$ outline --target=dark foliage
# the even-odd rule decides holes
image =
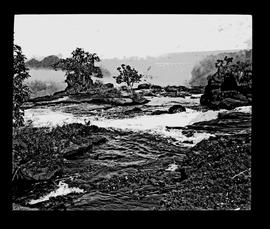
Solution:
[[[137,73],[139,72],[134,68],[130,68],[132,67],[129,65],[122,64],[120,68],[119,66],[117,69],[119,71],[119,75],[113,77],[116,79],[116,83],[120,84],[125,82],[130,89],[131,90],[133,90],[133,87],[134,83],[138,83],[140,82],[143,75]]]
[[[30,91],[28,87],[22,83],[24,80],[30,77],[29,72],[28,74],[29,69],[25,67],[25,61],[26,57],[23,54],[20,46],[14,44],[13,49],[13,53],[14,57],[13,64],[13,126],[16,127],[22,126],[24,124],[24,120],[23,118],[24,112],[22,108],[21,107],[24,102],[29,98]]]
[[[218,108],[222,108],[229,109],[234,108],[238,106],[242,106],[249,105],[252,100],[252,63],[251,59],[244,62],[238,61],[234,62],[232,57],[225,56],[224,60],[217,60],[215,66],[217,71],[212,75],[208,75],[208,83],[206,87],[203,95],[201,98],[201,104],[209,107],[213,109]]]
[[[243,50],[245,51],[241,51],[233,53],[221,53],[217,55],[212,55],[208,56],[201,61],[200,62],[200,63],[195,66],[194,67],[191,73],[192,76],[190,81],[190,85],[195,86],[201,85],[203,86],[207,85],[207,77],[212,74],[216,73],[216,61],[222,59],[224,59],[225,56],[234,58],[233,59],[233,63],[235,64],[238,62],[251,62],[252,60],[252,50]]]
[[[43,60],[39,61],[34,58],[33,58],[26,62],[26,66],[30,68],[38,69],[41,68],[49,69],[53,69],[53,65],[57,63],[60,59],[56,56],[55,55],[52,55],[45,57]]]
[[[55,64],[53,66],[55,70],[62,69],[60,70],[66,71],[65,75],[67,76],[65,81],[68,85],[66,90],[74,93],[86,91],[90,89],[93,85],[93,82],[91,78],[93,76],[98,78],[102,78],[103,76],[100,68],[95,66],[95,62],[100,62],[100,58],[94,53],[85,52],[82,48],[78,48],[72,52],[72,58],[61,59]]]

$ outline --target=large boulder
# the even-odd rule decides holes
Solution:
[[[151,115],[155,115],[168,114],[168,111],[166,110],[155,110],[157,111],[153,111],[151,114]]]
[[[186,108],[181,105],[173,105],[173,106],[169,108],[168,112],[171,114],[181,112],[185,112],[186,110]]]
[[[201,105],[206,106],[212,109],[233,109],[237,107],[242,106],[251,105],[252,97],[251,93],[244,93],[247,92],[251,92],[246,88],[250,87],[250,83],[244,84],[241,86],[233,76],[234,75],[229,75],[223,76],[216,73],[208,78],[208,83],[200,100]],[[246,87],[245,90],[242,88]]]

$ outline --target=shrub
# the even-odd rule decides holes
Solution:
[[[23,126],[24,122],[23,116],[24,112],[21,106],[25,101],[29,98],[30,92],[29,88],[25,85],[23,83],[24,80],[30,77],[29,72],[28,74],[29,69],[25,67],[25,61],[26,57],[23,54],[20,46],[14,44],[13,49],[13,53],[14,57],[13,64],[13,125],[14,127],[18,127]]]
[[[126,83],[129,88],[132,92],[133,94],[133,87],[134,83],[138,83],[141,82],[141,78],[144,76],[140,74],[138,74],[138,71],[136,69],[132,68],[128,65],[122,64],[120,68],[119,66],[117,69],[119,72],[119,74],[120,75],[112,77],[116,79],[116,83],[120,84],[122,83]]]
[[[67,90],[74,92],[83,92],[88,90],[93,87],[93,80],[90,78],[93,76],[98,78],[102,78],[103,76],[100,68],[95,66],[95,62],[100,62],[100,58],[94,53],[85,52],[82,48],[78,48],[72,52],[72,58],[60,59],[60,61],[53,65],[55,70],[62,69],[60,70],[66,71],[65,75],[67,76],[65,81],[68,85]]]

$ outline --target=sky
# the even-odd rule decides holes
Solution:
[[[79,47],[91,53],[96,53],[101,58],[119,58],[135,56],[141,57],[162,55],[167,53],[176,52],[210,51],[219,50],[227,50],[252,48],[252,15],[199,15],[155,14],[119,15],[115,14],[69,15],[51,15],[15,15],[14,26],[14,43],[21,46],[24,54],[27,58],[38,57],[44,57],[50,55],[59,55],[64,58],[71,56],[71,52]]]

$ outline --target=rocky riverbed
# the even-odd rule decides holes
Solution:
[[[192,94],[184,97],[152,96],[146,96],[148,103],[136,104],[126,106],[111,104],[100,104],[87,102],[73,103],[59,103],[41,104],[28,108],[25,112],[25,118],[31,125],[17,131],[14,135],[13,148],[13,195],[14,210],[149,210],[181,210],[214,209],[239,210],[251,209],[251,107],[241,107],[230,111],[224,110],[213,111],[204,108],[199,105],[200,96]]]

